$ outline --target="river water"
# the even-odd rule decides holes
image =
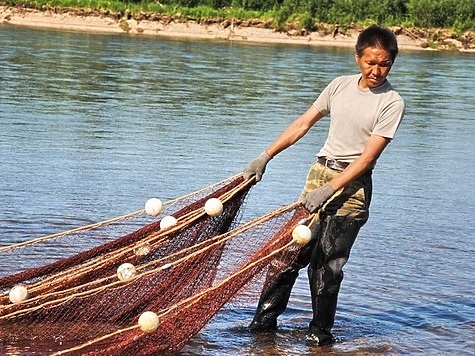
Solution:
[[[314,101],[320,90],[337,75],[357,72],[352,50],[290,45],[261,45],[46,31],[0,25],[1,55],[0,108],[0,245],[57,232],[141,209],[148,198],[155,195],[163,199],[177,197],[236,174]],[[227,306],[180,352],[185,355],[438,354],[475,354],[474,202],[475,102],[475,56],[469,53],[401,52],[389,78],[407,102],[407,113],[396,137],[380,159],[374,174],[375,189],[370,219],[360,233],[345,272],[334,331],[338,343],[322,349],[306,346],[304,339],[311,312],[306,273],[302,271],[285,314],[279,320],[279,330],[274,334],[255,336],[244,331],[254,312],[254,306],[239,308]],[[305,138],[270,162],[263,181],[253,188],[245,206],[243,220],[256,217],[297,200],[308,168],[325,138],[328,120],[318,123]]]

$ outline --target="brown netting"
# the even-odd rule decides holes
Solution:
[[[160,219],[141,228],[125,235],[90,249],[85,249],[94,237],[91,230],[81,230],[83,236],[77,237],[75,232],[56,235],[49,239],[39,239],[33,243],[26,242],[11,246],[0,248],[3,264],[8,258],[12,267],[34,253],[27,250],[35,248],[40,256],[42,251],[37,249],[38,245],[42,245],[44,251],[51,252],[46,244],[54,244],[58,246],[70,246],[76,242],[78,250],[84,242],[83,251],[70,256],[39,267],[27,269],[21,272],[0,278],[0,290],[3,294],[0,298],[0,306],[8,303],[7,291],[16,284],[25,283],[30,286],[30,296],[37,294],[36,288],[46,287],[49,292],[54,290],[54,284],[59,284],[62,289],[75,283],[90,279],[99,279],[99,274],[106,276],[110,274],[112,264],[116,270],[118,261],[122,263],[138,259],[135,250],[141,246],[154,245],[153,253],[145,257],[153,259],[162,253],[169,254],[173,250],[179,250],[183,247],[200,241],[214,235],[227,231],[237,214],[250,187],[249,182],[243,182],[242,178],[238,177],[213,190],[208,191],[207,195],[193,199],[192,194],[172,202],[180,208],[172,213],[170,208],[160,216],[171,215],[178,219],[178,223],[170,229],[160,230]],[[205,214],[203,207],[207,199],[219,197],[224,203],[224,211],[218,218],[211,218]],[[107,227],[95,233],[108,234],[113,227],[105,224],[100,224],[96,227]],[[173,244],[166,243],[171,239],[175,239]],[[72,277],[69,268],[73,269],[74,274]],[[183,201],[189,203],[182,207]],[[197,195],[203,192],[199,191]]]
[[[237,177],[211,188],[206,195],[202,192],[177,209],[172,215],[178,219],[178,224],[160,231],[158,221],[105,243],[48,264],[25,270],[0,279],[0,340],[4,345],[22,340],[31,340],[30,347],[47,344],[50,351],[60,354],[146,355],[157,352],[164,353],[177,351],[204,326],[222,306],[235,296],[257,275],[263,275],[269,266],[284,268],[295,258],[300,246],[292,242],[292,232],[296,225],[307,221],[308,213],[296,204],[284,207],[238,227],[235,222],[252,183]],[[144,311],[152,311],[159,316],[160,324],[153,333],[145,333],[138,326],[137,320]],[[8,298],[10,288],[20,283],[28,286],[29,299],[13,305]],[[209,217],[203,209],[205,201],[216,196],[223,202],[224,210],[218,217]],[[117,280],[117,267],[126,262],[132,263],[138,271],[134,277],[125,281]],[[43,244],[42,239],[34,243],[1,249],[5,253]],[[136,253],[145,247],[149,254]],[[62,239],[78,232],[60,235]],[[101,224],[101,234],[108,229]],[[52,240],[59,240],[55,234]]]
[[[175,261],[171,267],[165,270],[171,284],[181,284],[184,275],[199,268],[202,272],[206,272],[208,266],[199,266],[214,253],[220,261],[212,284],[204,289],[199,288],[187,298],[180,298],[168,304],[161,300],[149,305],[146,310],[153,311],[160,317],[160,323],[157,330],[149,334],[141,331],[137,324],[138,314],[131,325],[72,348],[63,350],[57,354],[65,354],[77,352],[87,355],[141,355],[173,353],[179,350],[190,339],[232,298],[258,274],[262,274],[272,265],[274,271],[276,265],[281,269],[285,268],[295,259],[300,247],[292,241],[292,232],[302,219],[307,220],[307,212],[302,208],[298,208],[293,205],[275,211],[268,215],[252,221],[222,235],[215,237],[199,247],[192,248]],[[260,295],[255,291],[256,298]]]
[[[114,248],[109,243],[117,244],[116,240],[138,230],[145,234],[151,231],[158,231],[160,219],[167,215],[173,215],[183,209],[190,211],[190,205],[195,203],[199,200],[204,200],[220,189],[230,189],[237,184],[239,177],[235,176],[209,186],[181,197],[164,202],[164,211],[156,217],[149,217],[143,209],[105,221],[90,224],[69,230],[33,239],[28,238],[24,241],[18,241],[11,245],[3,246],[0,240],[0,293],[4,292],[15,279],[14,275],[29,269],[31,274],[38,274],[40,271],[34,271],[31,267],[41,267],[46,274],[48,269],[56,269],[52,263],[77,254],[97,247],[99,249],[88,253],[100,253],[108,248]],[[24,275],[18,279],[28,278]],[[35,258],[42,255],[42,259]],[[84,254],[82,258],[88,258]]]

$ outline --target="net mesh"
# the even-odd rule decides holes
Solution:
[[[177,351],[209,322],[222,306],[236,296],[258,275],[262,275],[270,268],[273,273],[280,271],[292,262],[301,247],[292,240],[292,228],[308,218],[306,211],[295,204],[284,207],[245,224],[237,225],[241,209],[251,185],[240,177],[235,178],[178,200],[169,206],[164,214],[169,214],[173,204],[176,209],[171,215],[177,218],[177,224],[164,230],[159,227],[160,219],[123,236],[41,266],[24,270],[0,279],[0,339],[4,345],[23,339],[30,340],[30,348],[49,346],[50,353],[63,354],[120,355],[162,353],[172,353]],[[70,236],[80,234],[89,237],[97,228],[102,235],[112,225],[131,218],[127,217],[118,221],[30,243],[8,246],[0,251],[12,258],[19,252],[54,241],[64,243]],[[137,320],[146,311],[152,311],[159,317],[159,324],[154,332],[143,332]],[[224,210],[219,216],[211,217],[203,211],[204,202],[213,197],[217,197],[223,202]],[[10,303],[8,292],[17,284],[27,285],[29,294],[28,299],[19,303]],[[117,277],[117,267],[126,262],[134,265],[137,273],[129,279],[120,281]]]

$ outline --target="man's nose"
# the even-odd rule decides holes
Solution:
[[[372,74],[375,75],[379,76],[381,73],[381,69],[379,65],[375,65],[372,69]]]

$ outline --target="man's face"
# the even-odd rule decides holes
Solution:
[[[361,88],[367,88],[371,89],[379,86],[385,82],[386,78],[390,71],[392,64],[390,53],[380,47],[369,47],[364,50],[362,56],[355,55],[355,59],[359,66],[362,74],[362,78],[359,84]]]

